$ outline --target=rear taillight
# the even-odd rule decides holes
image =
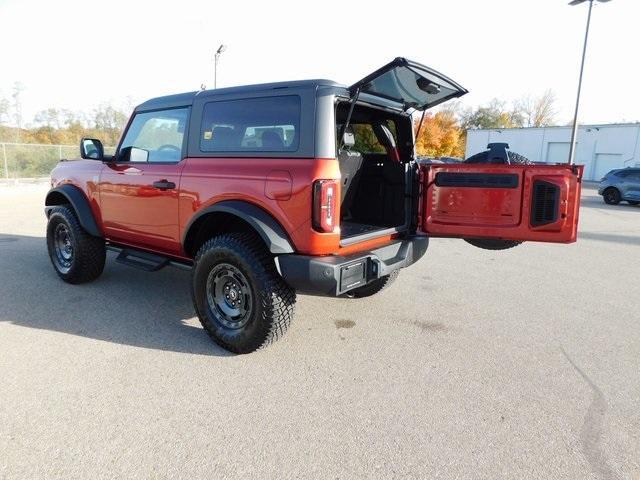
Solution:
[[[316,180],[313,185],[313,226],[315,230],[322,232],[334,232],[337,222],[336,214],[337,210],[338,181],[334,180]]]

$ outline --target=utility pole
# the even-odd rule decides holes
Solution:
[[[569,164],[574,164],[575,160],[575,153],[578,129],[578,116],[582,85],[583,76],[586,54],[593,4],[595,0],[574,0],[569,3],[569,5],[574,6],[589,1],[589,5],[587,21],[584,40],[581,63],[578,86],[572,130],[570,148],[569,161],[568,159]],[[599,2],[605,3],[611,0],[596,0]]]

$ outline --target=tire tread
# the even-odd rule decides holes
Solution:
[[[74,264],[68,273],[62,273],[56,267],[51,257],[52,253],[50,249],[49,238],[47,242],[50,257],[56,272],[61,279],[70,284],[77,284],[86,283],[94,280],[100,276],[103,272],[106,260],[106,251],[104,239],[90,235],[81,225],[75,213],[70,206],[62,205],[51,208],[49,215],[49,221],[57,215],[61,215],[71,230],[73,238],[76,244],[74,246]]]
[[[261,338],[257,338],[248,348],[239,348],[228,343],[215,334],[209,319],[204,315],[197,314],[200,320],[210,337],[217,343],[229,350],[239,353],[245,353],[264,348],[272,344],[284,336],[290,325],[293,317],[296,298],[295,290],[287,285],[277,271],[272,257],[258,237],[249,233],[228,233],[211,238],[201,246],[195,258],[195,266],[209,252],[214,249],[225,248],[232,250],[244,259],[252,268],[252,273],[263,288],[259,293],[261,305],[262,319],[261,325],[267,326],[260,331]],[[196,305],[194,288],[192,294]]]

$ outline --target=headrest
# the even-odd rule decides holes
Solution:
[[[266,131],[262,134],[261,139],[263,148],[273,148],[280,149],[284,148],[284,143],[282,139],[276,132],[272,131]]]
[[[353,130],[351,126],[348,126],[345,131],[344,134],[343,139],[343,143],[344,147],[351,148],[351,147],[355,146],[355,135]]]
[[[218,148],[230,149],[236,147],[236,136],[233,128],[226,126],[216,126],[213,130],[212,139],[217,149]]]

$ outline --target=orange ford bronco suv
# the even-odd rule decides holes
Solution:
[[[99,139],[81,139],[81,160],[60,162],[51,173],[51,189],[46,198],[48,252],[57,274],[70,284],[95,280],[104,269],[106,250],[119,252],[116,261],[152,272],[168,265],[190,269],[193,302],[197,315],[210,336],[225,349],[240,353],[251,352],[280,338],[291,322],[297,293],[356,298],[371,296],[390,284],[401,270],[422,258],[432,237],[457,237],[482,248],[505,249],[526,241],[569,243],[576,240],[582,167],[570,165],[531,165],[522,157],[506,150],[506,144],[491,144],[488,150],[458,164],[422,164],[415,159],[413,114],[467,93],[465,89],[441,73],[403,58],[398,58],[349,87],[326,80],[298,81],[228,88],[179,94],[148,100],[134,110],[114,155],[105,154]]]

